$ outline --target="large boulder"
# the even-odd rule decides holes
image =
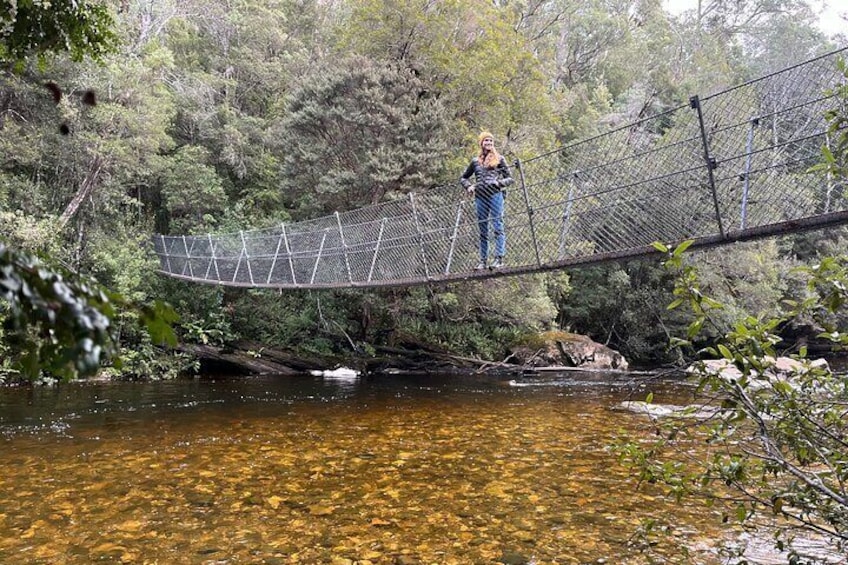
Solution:
[[[583,335],[560,331],[549,331],[533,337],[512,352],[516,362],[528,367],[578,367],[588,369],[628,370],[628,362],[620,353]]]

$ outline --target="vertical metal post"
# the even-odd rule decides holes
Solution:
[[[576,191],[579,193],[581,188],[580,183],[580,171],[573,171],[570,183],[570,188],[565,207],[563,211],[563,215],[558,256],[559,260],[564,259],[567,240],[567,236],[570,226],[570,218]]]
[[[374,252],[367,280],[369,283],[372,279],[373,273],[381,244],[384,228],[387,220],[384,216],[381,221],[379,234],[378,235],[378,239],[376,243]]]
[[[182,238],[186,255],[186,263],[183,267],[181,275],[185,275],[186,265],[187,265],[189,270],[189,274],[192,279],[195,279],[191,262],[191,254],[187,245],[186,235],[183,235]]]
[[[322,255],[325,243],[327,236],[327,229],[325,228],[320,245],[319,250],[314,263],[312,274],[310,280],[310,285],[314,284],[315,279],[320,259]]]
[[[240,231],[241,241],[242,239],[243,252],[245,257],[251,285],[255,284],[252,272],[250,256],[247,250],[246,241],[243,231]]]
[[[741,206],[741,220],[740,229],[744,230],[746,227],[748,198],[750,185],[750,174],[752,163],[752,153],[753,147],[754,129],[759,123],[759,118],[754,117],[749,122],[749,128],[747,136],[746,149],[746,156],[745,169],[742,177],[744,182]]]
[[[416,229],[420,252],[426,278],[430,279],[428,264],[423,239],[420,223],[418,216],[415,202],[414,193],[409,193],[409,194],[413,217]]]
[[[211,234],[207,233],[207,240],[209,247],[210,251],[210,255],[206,270],[204,276],[204,280],[208,280],[212,268],[214,256],[214,252],[212,247],[212,243]]]
[[[528,219],[535,255],[537,265],[541,267],[541,262],[537,238],[535,228],[534,215],[534,211],[531,205],[526,185],[523,168],[519,159],[515,159],[514,165],[519,172],[519,178],[521,183],[522,191],[527,212]]]
[[[220,282],[221,280],[217,259],[215,251],[215,246],[211,234],[207,234],[208,241],[209,243],[211,256],[209,265],[207,266],[207,270],[205,275],[205,279],[209,281],[209,277],[212,266],[214,265],[216,274],[216,281]]]
[[[349,282],[353,282],[351,269],[348,255],[346,242],[345,242],[343,229],[339,213],[335,211],[335,216],[337,220],[338,228],[341,242],[343,249],[343,253]]]
[[[170,253],[169,249],[167,249],[165,241],[165,235],[160,235],[161,242],[162,246],[163,254],[165,258],[167,266],[167,272],[173,274],[172,267],[170,261]]]
[[[235,283],[237,279],[238,273],[240,269],[242,258],[245,251],[243,237],[242,238],[242,248],[239,254],[237,263],[236,267],[234,271],[233,277],[231,282]]]
[[[834,188],[834,181],[833,174],[829,168],[826,174],[826,183],[827,187],[826,192],[825,213],[829,213],[832,195]],[[829,152],[832,152],[830,133],[825,133],[825,145]]]
[[[292,254],[285,226],[285,224],[281,224],[282,235],[285,246],[286,251],[288,258],[289,265],[292,278],[292,284],[296,286],[297,282],[293,262]]]
[[[279,253],[283,242],[284,236],[284,224],[283,226],[283,230],[280,235],[275,251],[271,266],[270,267],[267,279],[266,284],[270,284],[271,280],[276,264]]]
[[[456,216],[454,228],[450,240],[450,245],[444,274],[449,274],[455,247],[458,231],[460,225],[463,209],[466,202],[464,200],[459,203]]]
[[[710,155],[709,144],[703,118],[703,114],[701,104],[699,97],[697,95],[690,97],[690,108],[696,109],[702,138],[703,152],[704,158],[708,173],[708,178],[712,194],[719,231],[722,238],[727,238],[723,225],[715,181],[714,170],[717,166],[716,160]]]

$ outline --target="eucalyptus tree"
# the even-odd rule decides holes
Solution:
[[[299,77],[312,67],[319,47],[312,44],[317,25],[318,3],[293,0],[242,0],[237,2],[214,1],[181,3],[182,13],[170,21],[165,43],[173,55],[175,68],[166,78],[178,107],[171,132],[178,145],[202,145],[208,152],[205,164],[212,166],[220,177],[237,219],[229,220],[230,227],[241,221],[241,227],[263,225],[286,218],[280,196],[281,145],[275,142],[275,124],[283,117],[283,100]]]
[[[813,14],[808,0],[699,0],[690,15],[698,30],[713,34],[717,34],[727,39],[734,37],[752,36],[765,29],[774,17],[788,15],[796,19],[811,19]]]
[[[776,53],[785,48],[781,41],[771,44],[769,38],[776,39],[774,28],[785,28],[785,22],[794,22],[797,26],[812,28],[816,22],[809,0],[700,0],[694,8],[683,12],[675,17],[675,30],[681,40],[680,61],[688,67],[698,69],[698,75],[688,79],[689,89],[695,92],[715,92],[753,77],[747,73],[749,62],[759,57],[770,58],[758,45],[766,47],[767,51]],[[803,59],[803,54],[799,54],[784,63]]]
[[[686,38],[678,21],[665,11],[663,2],[656,0],[593,0],[577,3],[564,0],[528,0],[506,3],[514,14],[515,27],[528,41],[546,76],[552,96],[556,101],[558,137],[565,142],[631,122],[686,102],[689,96],[698,91],[691,87],[692,79],[705,70],[692,65]],[[712,68],[722,68],[721,60],[707,64]]]
[[[459,168],[466,157],[462,148],[470,145],[482,129],[492,131],[500,140],[499,151],[524,156],[549,148],[553,141],[552,102],[539,62],[526,38],[514,28],[513,11],[484,0],[450,0],[435,2],[424,0],[367,0],[353,4],[349,17],[340,23],[335,34],[338,39],[336,48],[339,52],[361,54],[375,60],[389,60],[414,72],[426,85],[431,96],[438,97],[450,111],[454,122],[452,143],[458,150],[451,167]]]
[[[769,24],[755,34],[744,36],[743,41],[746,57],[743,63],[749,78],[757,78],[780,70],[793,63],[804,61],[836,49],[840,44],[827,38],[811,18],[798,18],[789,13],[773,17]]]

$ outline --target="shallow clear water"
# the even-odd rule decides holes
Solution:
[[[0,389],[0,563],[88,564],[94,562],[133,563],[595,563],[649,563],[648,558],[630,541],[646,512],[660,512],[677,524],[676,533],[659,548],[671,558],[685,548],[704,548],[721,533],[719,517],[704,509],[673,505],[655,492],[638,487],[608,447],[624,434],[650,433],[645,417],[615,409],[622,400],[643,399],[650,389],[658,403],[682,404],[690,398],[690,390],[670,384],[637,385],[620,377],[572,373],[512,381],[493,377],[403,376],[340,380],[311,377],[267,377],[236,380],[64,385],[54,389]],[[719,563],[709,551],[701,551],[690,562]]]

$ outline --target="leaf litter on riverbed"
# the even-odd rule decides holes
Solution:
[[[540,562],[588,562],[603,556],[623,564],[639,556],[626,546],[639,517],[647,510],[672,513],[696,524],[688,538],[713,535],[709,516],[673,507],[653,492],[635,492],[633,482],[605,447],[615,438],[620,424],[604,421],[605,412],[581,405],[565,410],[559,399],[542,402],[483,404],[390,405],[333,413],[302,407],[294,418],[246,417],[235,423],[197,422],[126,431],[94,441],[61,441],[39,447],[38,454],[26,457],[27,469],[12,466],[0,487],[1,526],[14,535],[0,539],[0,561],[33,562],[47,554],[63,556],[65,565],[89,564],[94,557],[119,560],[137,556],[166,563],[174,555],[209,555],[241,562],[330,562],[334,559],[390,563],[402,556],[425,563],[494,562],[506,554],[522,555]]]

